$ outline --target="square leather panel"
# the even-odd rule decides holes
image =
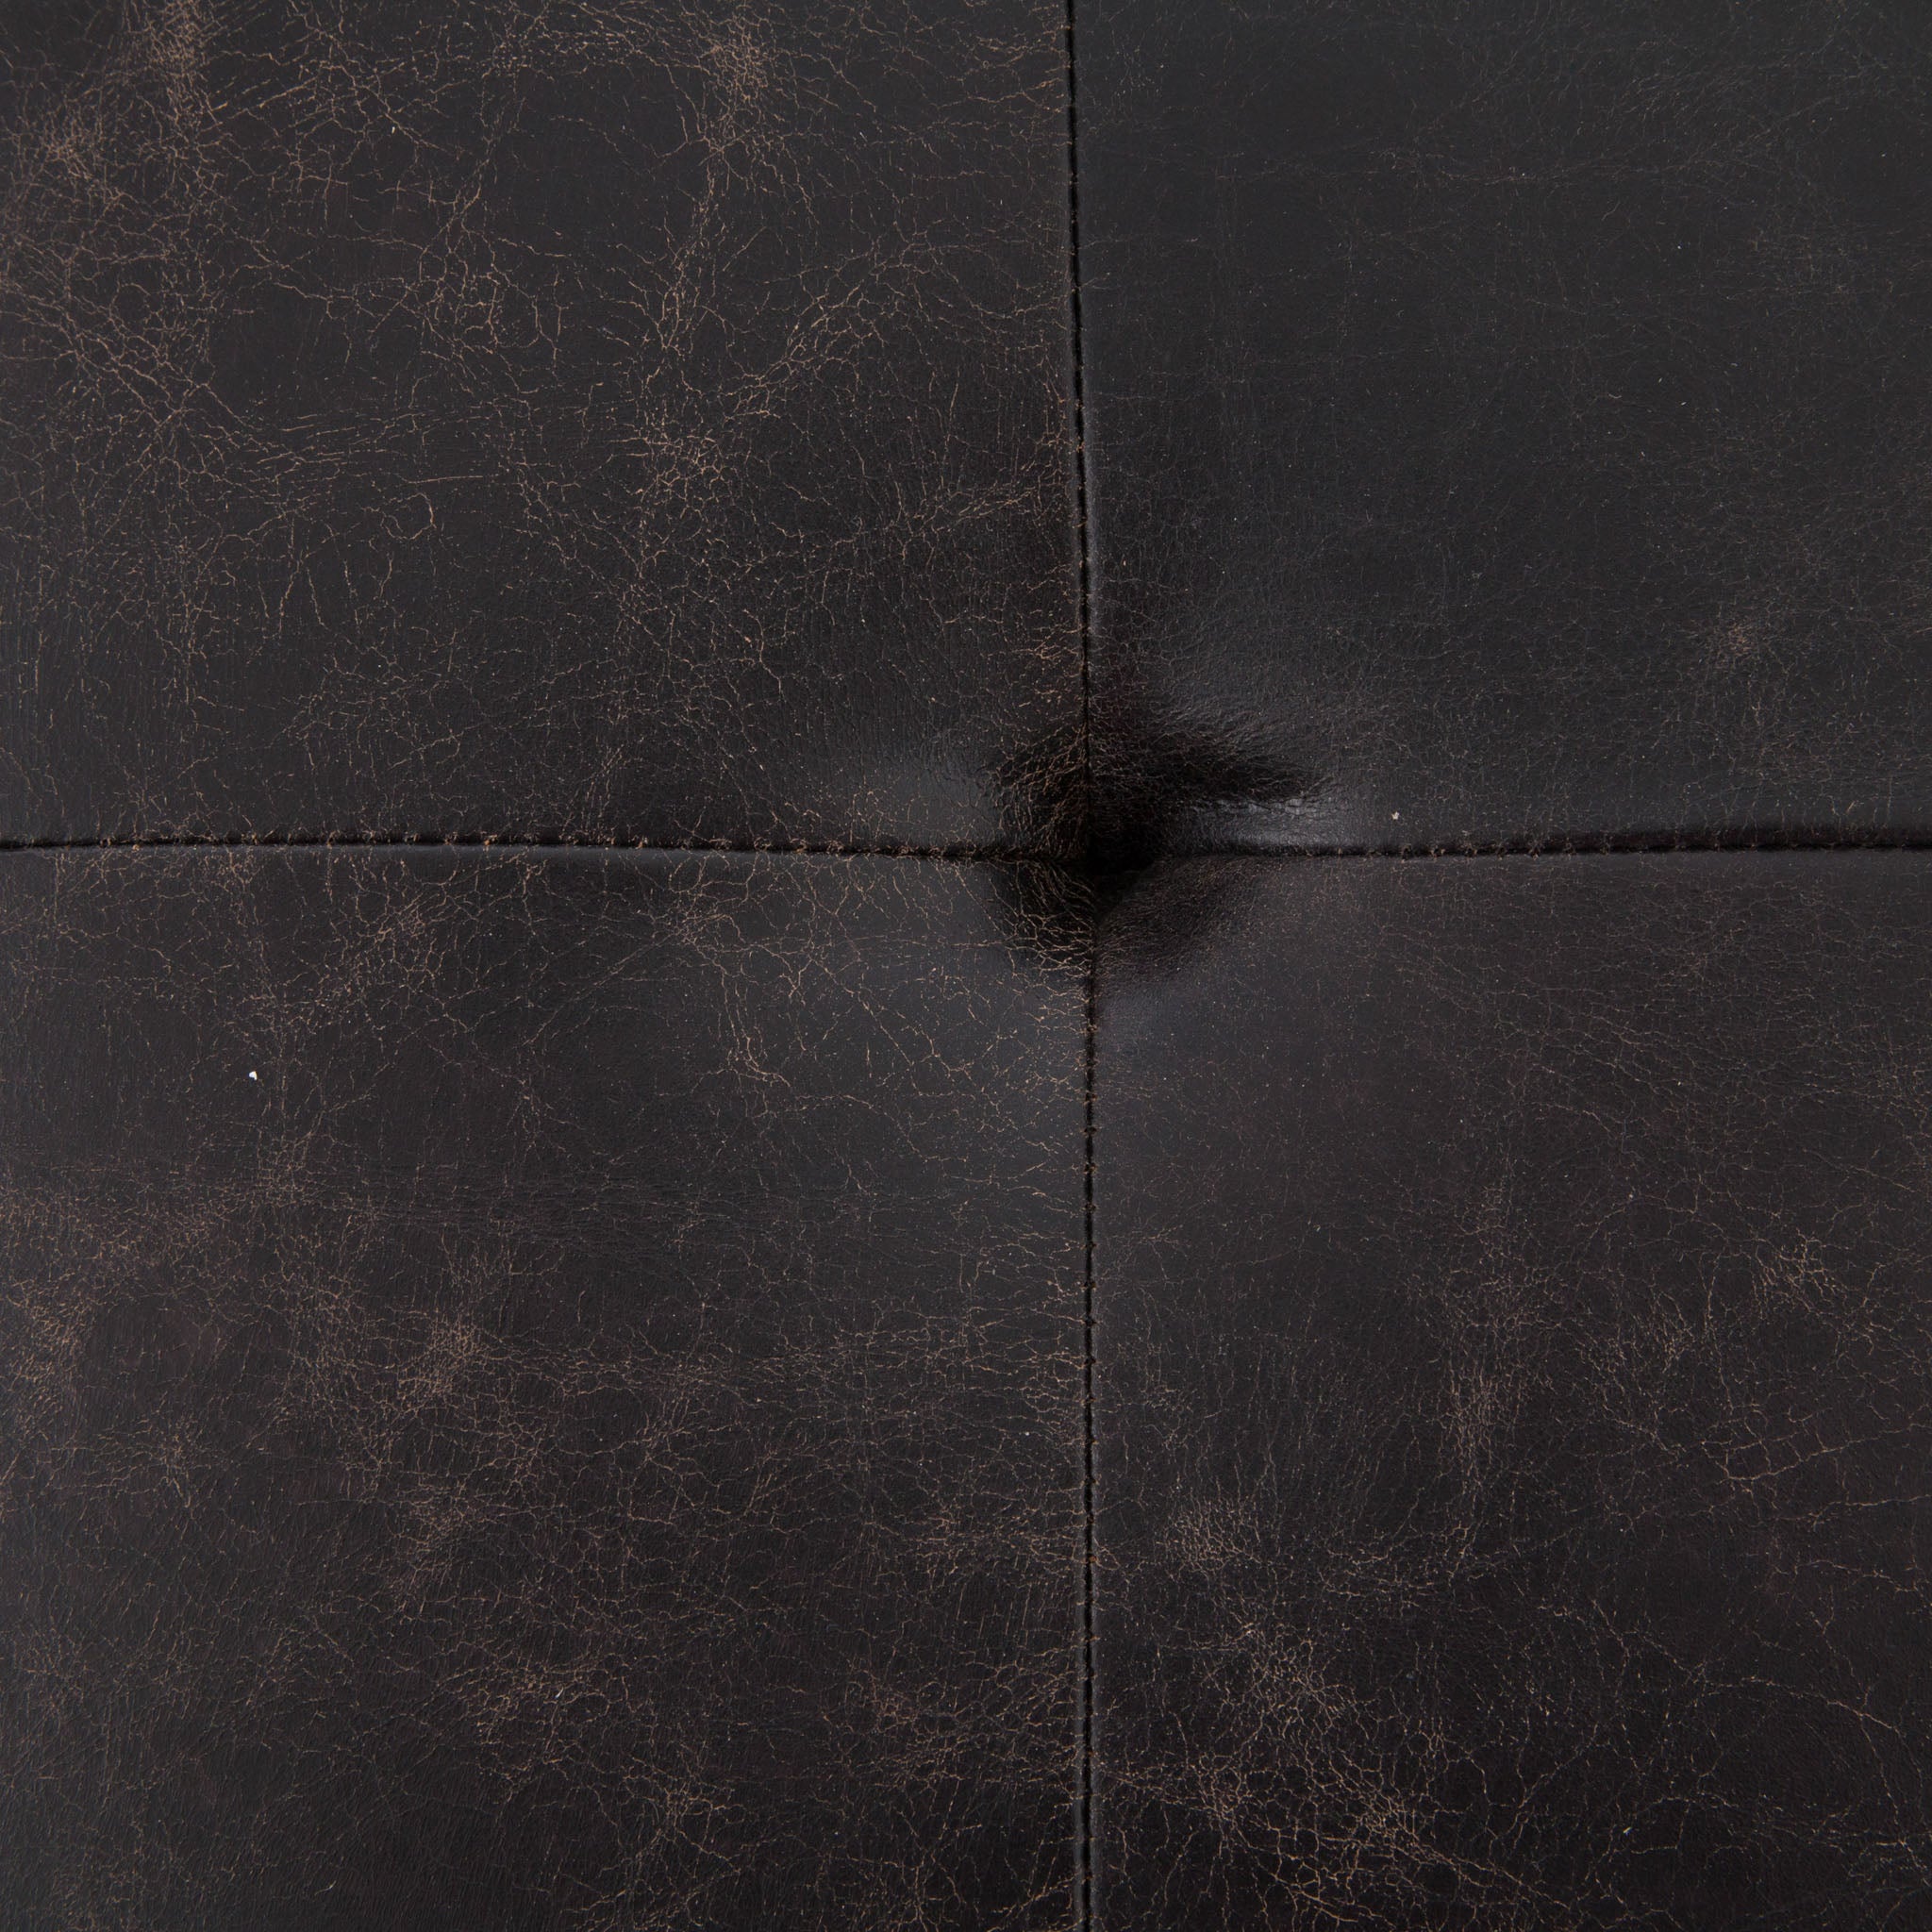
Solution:
[[[1079,9],[1080,224],[1096,584],[1094,689],[1107,839],[1130,856],[1179,850],[1392,848],[1752,837],[1836,838],[1932,830],[1932,13],[1915,0],[1092,0]]]
[[[1097,1100],[1099,1926],[1109,1927],[1790,1928],[1923,1925],[1932,1811],[1924,1744],[1931,1720],[1932,1146],[1932,858],[1908,854],[1783,854],[1439,860],[1207,859],[1158,870],[1122,909],[1103,946]]]
[[[1065,1924],[1072,1882],[1080,1494],[1083,970],[1063,960],[1039,877],[998,867],[833,859],[375,853],[12,855],[0,864],[0,1920],[9,1926],[190,1928],[1041,1927]]]
[[[336,832],[1057,848],[1064,775],[1077,757],[1079,660],[1064,431],[1067,297],[1063,11],[1058,0],[742,7],[726,0],[150,5],[19,0],[0,23],[0,839]]]

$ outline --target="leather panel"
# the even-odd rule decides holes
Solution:
[[[366,834],[1067,849],[1066,776],[1077,762],[1079,658],[1067,488],[1064,44],[1058,0],[923,0],[881,12],[826,0],[792,4],[364,0],[275,6],[12,5],[0,31],[0,839]]]
[[[1857,837],[1932,830],[1932,16],[1913,0],[1091,0],[1080,9],[1082,302],[1096,589],[1093,678],[1104,838],[1121,856],[1239,849],[1428,849],[1624,841]]]
[[[1097,1097],[1099,1917],[1101,1927],[1785,1928],[1924,1924],[1932,1681],[1932,1244],[1925,1099],[1932,1087],[1932,859],[1921,855],[1783,854],[1429,860],[1206,859],[1159,869],[1123,908],[1104,944]]]
[[[448,1928],[1061,1926],[1070,1909],[1079,1586],[1082,973],[1060,959],[1038,880],[1004,868],[828,858],[203,853],[11,856],[0,862],[0,1644],[9,1662],[0,1707],[0,1923],[23,1928]]]

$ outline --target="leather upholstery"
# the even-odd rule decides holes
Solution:
[[[1107,935],[1096,1127],[1100,1393],[1100,1892],[1109,1928],[1345,1924],[1505,1927],[1919,1924],[1925,1918],[1932,1590],[1924,1570],[1932,1316],[1924,1100],[1932,1054],[1932,855],[1763,853],[1381,860],[1194,859],[1150,874]]]
[[[1731,837],[1830,839],[1932,829],[1932,512],[1921,484],[1932,448],[1932,13],[1888,0],[1095,0],[1083,10],[1082,285],[1086,383],[1096,403],[1095,756],[1107,776],[1104,832],[1131,857],[1187,850],[1466,847]]]
[[[7,1932],[639,1932],[1470,1926],[1508,1932],[1931,1925],[1926,1097],[1931,1089],[1928,694],[1932,20],[1907,0],[21,0],[0,12],[0,1915]]]
[[[918,0],[874,15],[827,0],[748,11],[724,0],[598,0],[534,9],[508,0],[327,0],[316,6],[37,0],[0,18],[0,513],[4,829],[17,838],[297,833],[1048,847],[1076,741],[1079,662],[1064,472],[1064,65],[1059,8],[1044,0]]]
[[[1038,914],[1001,869],[868,858],[389,852],[15,854],[0,875],[4,1024],[6,1510],[0,1543],[9,1668],[4,1793],[7,1924],[166,1928],[918,1923],[1055,1924],[1063,1910],[1081,1471],[1082,968],[1037,943]]]

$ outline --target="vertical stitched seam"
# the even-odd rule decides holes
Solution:
[[[1083,1303],[1083,1460],[1082,1637],[1078,1799],[1079,1820],[1079,1920],[1084,1932],[1090,1932],[1093,1923],[1094,1725],[1096,1553],[1095,1471],[1095,1091],[1098,955],[1097,928],[1090,944],[1086,982],[1084,1165],[1085,1266]]]
[[[1080,1648],[1077,1713],[1075,1912],[1084,1932],[1093,1925],[1095,1563],[1095,1279],[1094,1154],[1098,943],[1097,918],[1090,924],[1085,995],[1084,1106],[1084,1259],[1082,1303],[1082,1508]],[[1075,48],[1075,0],[1066,0],[1064,29],[1068,196],[1067,215],[1074,489],[1077,548],[1077,615],[1080,641],[1081,797],[1083,842],[1091,849],[1094,795],[1091,719],[1091,587],[1077,154],[1078,114]]]

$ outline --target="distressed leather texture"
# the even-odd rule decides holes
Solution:
[[[0,1553],[9,1663],[0,1815],[8,1925],[221,1927],[1061,1924],[1073,1757],[1083,1236],[1082,966],[1038,943],[1042,908],[1004,871],[877,858],[198,851],[15,855],[0,876],[5,1024],[6,1515]]]
[[[1835,840],[1932,830],[1932,525],[1922,483],[1932,447],[1932,13],[1890,0],[1090,0],[1082,40],[1082,311],[1095,450],[1095,744],[1107,841],[1130,858],[1197,850],[1429,849],[1730,838]]]
[[[1932,430],[1932,17],[1901,0],[13,0],[0,34],[0,1932],[1857,1932],[1932,1927],[1932,858],[1926,475]]]
[[[13,837],[361,834],[986,846],[1064,846],[1064,774],[1077,755],[1079,659],[1066,483],[1064,22],[1048,0],[739,6],[728,0],[580,0],[535,8],[505,0],[23,0],[0,19],[0,821]]]
[[[1764,853],[1304,861],[1224,857],[1157,867],[1106,938],[1096,1129],[1100,1388],[1100,1896],[1108,1927],[1366,1925],[1504,1928],[1923,1925],[1932,1794],[1924,1743],[1932,1679],[1931,1515],[1926,1086],[1932,1068],[1932,856]]]

